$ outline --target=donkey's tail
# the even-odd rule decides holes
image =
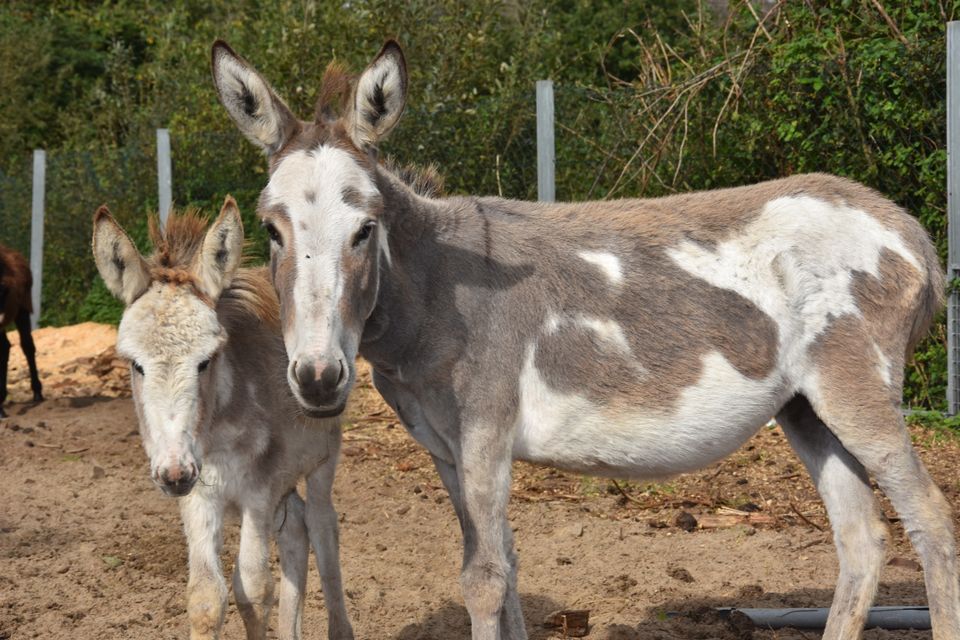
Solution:
[[[912,360],[914,350],[917,344],[926,336],[935,317],[942,310],[945,301],[946,285],[946,274],[940,263],[935,249],[931,241],[927,240],[922,245],[922,253],[921,258],[927,272],[926,279],[918,297],[918,305],[914,317],[907,346],[906,357],[908,362]]]

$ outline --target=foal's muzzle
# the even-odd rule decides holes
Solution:
[[[291,362],[288,374],[295,394],[307,413],[316,417],[328,417],[338,415],[343,411],[349,391],[351,374],[349,367],[342,356],[326,359],[301,359]]]
[[[158,470],[155,477],[155,481],[160,487],[166,495],[173,497],[181,497],[189,494],[199,477],[200,471],[199,465],[191,464],[182,466],[177,465]]]

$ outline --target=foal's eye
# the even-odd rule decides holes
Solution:
[[[144,370],[142,366],[137,362],[136,361],[132,361],[132,366],[135,371],[142,376],[144,375]]]
[[[201,373],[205,371],[208,367],[210,363],[210,359],[207,359],[202,362],[198,364],[198,373]]]
[[[266,231],[271,241],[275,242],[277,245],[282,246],[282,242],[281,237],[278,230],[272,223],[268,222],[264,222],[262,225]]]
[[[364,223],[356,235],[353,242],[353,246],[356,247],[369,238],[373,230],[376,226],[376,222],[371,220]]]

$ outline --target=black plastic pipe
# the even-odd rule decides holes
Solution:
[[[728,617],[735,611],[748,617],[755,626],[764,628],[777,629],[787,627],[802,629],[824,629],[830,609],[822,608],[770,609],[756,608],[721,608],[717,610],[722,617]],[[886,606],[870,608],[865,627],[892,630],[903,630],[907,629],[924,630],[931,629],[929,611],[928,607],[910,606]]]

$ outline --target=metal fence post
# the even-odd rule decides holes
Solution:
[[[165,227],[166,222],[172,203],[172,177],[169,129],[157,129],[156,133],[157,139],[157,163],[159,206],[159,214],[161,229]]]
[[[33,308],[32,323],[32,328],[36,329],[39,325],[43,271],[44,210],[45,188],[45,151],[41,149],[35,149],[33,153],[33,175],[30,264],[33,279],[32,283],[31,298]]]
[[[947,23],[947,154],[948,228],[948,252],[947,279],[951,282],[960,277],[960,191],[960,117],[960,21],[952,21]],[[949,415],[956,415],[960,409],[960,372],[957,367],[960,362],[960,297],[952,286],[947,308],[948,360],[947,402]]]
[[[538,201],[553,202],[555,198],[555,152],[554,129],[554,100],[553,85],[551,80],[541,80],[536,82],[537,130]]]

